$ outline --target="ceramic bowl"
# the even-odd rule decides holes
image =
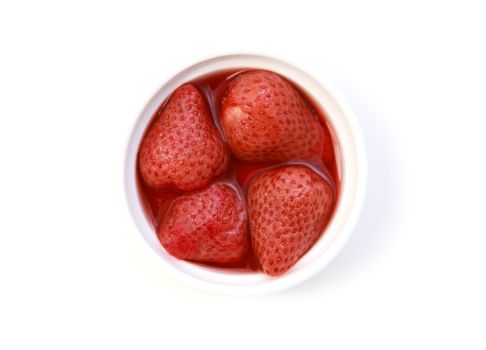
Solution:
[[[339,92],[319,73],[308,74],[299,68],[280,60],[265,56],[238,54],[212,58],[195,64],[177,74],[162,85],[143,110],[137,120],[128,143],[125,166],[125,189],[129,209],[139,231],[151,252],[157,254],[161,270],[194,287],[208,291],[227,294],[262,294],[283,290],[301,283],[325,268],[341,249],[351,234],[362,206],[366,181],[366,166],[364,145],[359,127],[351,110]],[[145,214],[138,192],[136,174],[137,152],[146,128],[161,103],[179,86],[186,82],[217,71],[239,68],[266,69],[280,74],[297,84],[327,115],[337,157],[337,163],[340,191],[334,214],[323,235],[303,257],[286,273],[277,277],[270,277],[261,272],[243,271],[210,267],[176,259],[167,253],[158,240],[154,229]]]

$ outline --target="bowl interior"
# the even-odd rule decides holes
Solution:
[[[353,116],[336,90],[322,80],[318,81],[290,64],[268,57],[252,55],[232,55],[218,57],[198,63],[177,74],[160,88],[145,107],[135,125],[130,138],[126,155],[125,174],[125,185],[129,209],[143,238],[158,256],[163,267],[176,277],[202,289],[233,294],[264,293],[288,288],[308,278],[324,267],[342,247],[349,235],[356,220],[362,201],[365,177],[364,149],[360,134]],[[144,212],[138,191],[136,175],[137,151],[146,127],[159,106],[176,88],[184,83],[213,72],[236,68],[257,68],[271,70],[284,76],[299,86],[306,94],[312,98],[318,107],[325,111],[334,143],[340,187],[340,192],[333,217],[326,228],[325,232],[309,251],[300,259],[294,267],[282,276],[272,278],[260,272],[244,271],[211,267],[175,259],[165,251],[157,238],[154,230]]]

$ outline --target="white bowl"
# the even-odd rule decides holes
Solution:
[[[125,168],[125,185],[128,205],[134,220],[147,244],[159,257],[160,264],[163,269],[177,278],[199,289],[226,294],[261,294],[283,290],[296,285],[311,277],[326,266],[338,253],[352,232],[362,205],[366,180],[366,167],[364,145],[357,123],[350,109],[335,88],[316,75],[312,76],[289,64],[273,58],[254,55],[230,55],[217,57],[200,62],[184,70],[165,83],[149,102],[139,117],[135,125],[128,144]],[[136,178],[137,152],[146,127],[157,109],[170,93],[182,84],[212,72],[235,68],[259,68],[274,71],[288,78],[304,90],[327,115],[337,154],[338,174],[340,178],[340,192],[334,214],[323,235],[305,255],[286,273],[277,277],[270,277],[261,272],[241,271],[209,267],[176,259],[167,253],[160,243],[153,228],[145,215],[138,192]]]

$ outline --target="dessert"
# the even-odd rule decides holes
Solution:
[[[156,117],[148,132],[144,137],[139,153],[140,172],[144,180],[151,188],[160,190],[173,188],[185,191],[189,191],[202,188],[210,183],[212,179],[222,173],[226,169],[228,162],[228,155],[220,134],[215,126],[206,101],[199,90],[193,84],[185,84],[177,89]]]
[[[206,189],[189,194],[183,195],[174,200],[157,231],[159,237],[162,244],[169,253],[177,258],[202,262],[229,263],[240,260],[245,254],[248,247],[247,214],[242,200],[236,190],[227,184],[218,183],[210,186]]]
[[[138,154],[138,187],[141,200],[160,241],[167,252],[177,258],[222,268],[259,270],[271,276],[281,275],[287,271],[307,252],[323,233],[332,215],[339,192],[335,152],[326,116],[299,87],[278,74],[263,70],[240,69],[216,72],[179,86],[156,112],[143,137]]]
[[[331,213],[334,200],[334,190],[327,181],[315,171],[303,165],[291,165],[279,167],[265,171],[251,181],[247,195],[250,220],[251,239],[254,252],[264,272],[270,275],[279,275],[287,271],[313,245],[326,225]]]
[[[272,162],[282,162],[292,160],[305,160],[321,154],[323,145],[323,134],[318,121],[313,116],[309,107],[299,93],[291,84],[275,73],[264,71],[243,72],[230,81],[222,98],[220,116],[222,125],[227,137],[227,142],[234,156],[240,160]]]

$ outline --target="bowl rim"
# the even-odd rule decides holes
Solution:
[[[266,294],[287,289],[303,282],[318,273],[339,253],[351,235],[360,214],[364,200],[367,172],[367,167],[364,141],[356,118],[353,111],[337,88],[320,73],[306,67],[305,71],[295,65],[269,55],[253,54],[230,54],[215,56],[199,61],[176,73],[162,84],[142,110],[132,127],[125,151],[124,174],[124,186],[127,209],[145,244],[150,249],[164,271],[179,280],[197,289],[221,294],[240,295]],[[227,68],[242,68],[269,69],[285,76],[297,84],[313,99],[315,103],[325,110],[340,149],[340,163],[341,190],[333,217],[318,242],[286,273],[277,277],[269,277],[262,273],[246,273],[208,267],[176,259],[165,252],[147,218],[139,200],[136,179],[136,159],[140,142],[147,126],[156,110],[176,87],[199,76]],[[315,248],[325,240],[327,242],[317,253]],[[331,232],[332,237],[328,239],[328,232],[331,227],[335,230]]]

